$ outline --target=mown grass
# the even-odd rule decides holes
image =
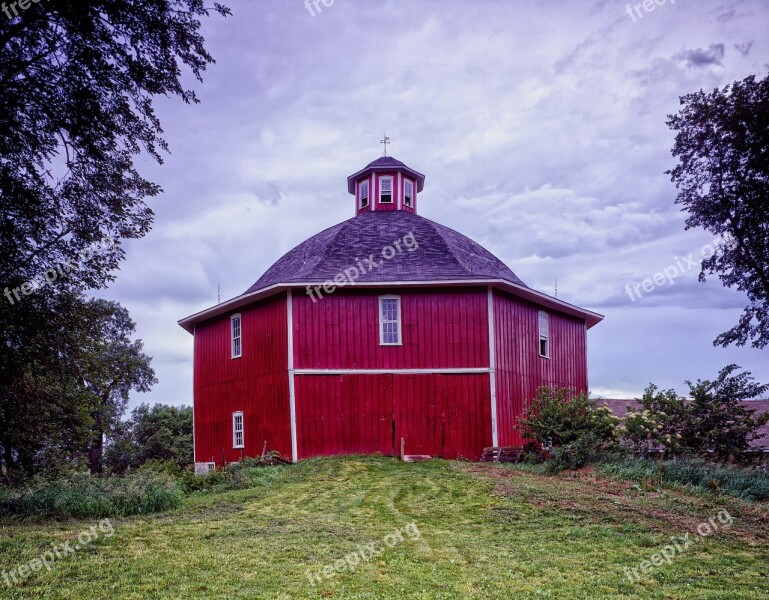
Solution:
[[[632,482],[603,478],[593,470],[547,476],[505,466],[435,461],[410,465],[377,456],[311,460],[292,467],[259,470],[248,489],[190,495],[180,509],[156,515],[113,519],[114,536],[98,540],[9,589],[5,589],[1,573],[37,557],[52,544],[72,539],[91,522],[80,521],[46,524],[8,522],[0,525],[0,594],[3,598],[129,598],[765,598],[769,580],[769,506],[733,498],[707,496],[676,489],[649,491]],[[635,584],[622,574],[669,543],[670,535],[694,534],[697,526],[724,508],[735,518],[732,527],[699,541],[668,564],[658,567]],[[379,556],[313,586],[306,571],[317,571],[372,541],[385,549]],[[382,542],[386,535],[414,522],[422,535],[387,548]]]

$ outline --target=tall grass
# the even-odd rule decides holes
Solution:
[[[654,480],[664,484],[673,484],[682,485],[696,489],[723,492],[746,500],[759,501],[769,500],[769,477],[767,473],[753,467],[738,467],[710,463],[699,459],[684,459],[668,460],[661,462],[649,459],[627,458],[620,461],[606,462],[598,465],[599,471],[610,476],[639,481]]]
[[[177,508],[183,503],[183,493],[171,475],[148,471],[140,471],[123,477],[93,478],[85,473],[75,473],[66,478],[50,481],[36,480],[24,488],[0,490],[0,516],[33,516],[67,518],[92,518],[119,517],[136,514],[144,514]]]

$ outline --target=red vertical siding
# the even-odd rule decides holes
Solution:
[[[549,318],[550,358],[539,357],[538,312],[541,308],[495,289],[494,294],[494,310],[497,416],[499,445],[522,445],[523,440],[514,427],[524,408],[524,403],[532,398],[540,386],[571,387],[583,392],[587,390],[586,330],[584,321],[548,310]]]
[[[298,454],[299,459],[315,456],[356,453],[373,453],[392,454],[392,377],[387,375],[304,376],[295,377]]]
[[[450,289],[430,289],[368,291],[360,290],[339,290],[314,302],[307,294],[295,293],[293,302],[294,322],[294,365],[296,369],[366,369],[487,368],[489,364],[489,352],[486,290],[482,288]],[[398,292],[401,297],[402,323],[402,346],[380,346],[379,340],[378,295]]]
[[[286,295],[282,294],[197,325],[195,333],[194,396],[195,442],[196,458],[198,462],[215,462],[234,461],[243,456],[255,456],[260,454],[264,442],[285,456],[291,455],[287,360],[287,318]],[[241,313],[242,333],[242,358],[231,359],[230,316],[237,312]],[[244,412],[244,449],[234,449],[232,437],[232,412]]]
[[[405,438],[407,453],[478,460],[483,448],[491,444],[491,428],[488,374],[449,375],[445,374],[396,375],[390,374],[301,375],[296,377],[297,434],[299,459],[323,455],[379,452],[386,455],[398,454],[400,447],[400,438]]]

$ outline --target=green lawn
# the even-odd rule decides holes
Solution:
[[[590,471],[553,477],[538,475],[514,467],[437,461],[407,465],[388,458],[350,457],[307,461],[296,466],[254,471],[256,486],[248,490],[192,496],[178,512],[110,521],[115,533],[91,543],[8,588],[1,576],[66,541],[77,543],[78,534],[98,522],[0,523],[0,598],[374,598],[769,598],[769,507],[725,497],[720,498],[674,490],[646,489],[630,482],[602,479]],[[629,581],[622,569],[636,567],[671,543],[670,537],[687,535],[697,540],[662,566],[654,567],[636,583]],[[716,520],[720,530],[706,539],[696,534],[697,526],[725,509],[735,519],[728,529]],[[371,543],[380,553],[350,568],[333,571],[335,562]],[[313,585],[307,571],[320,574]]]

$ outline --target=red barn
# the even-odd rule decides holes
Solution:
[[[260,454],[264,443],[295,461],[313,456],[352,453],[398,454],[403,437],[407,453],[478,460],[484,447],[522,445],[522,439],[514,427],[525,403],[541,385],[555,385],[587,390],[586,332],[604,317],[528,288],[505,264],[470,238],[416,214],[425,176],[387,155],[348,178],[348,190],[355,198],[355,217],[316,234],[283,256],[241,295],[179,321],[194,337],[194,416],[195,462],[220,464]]]

